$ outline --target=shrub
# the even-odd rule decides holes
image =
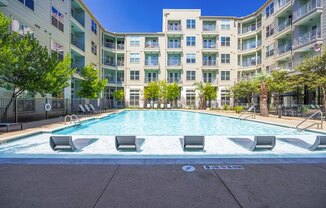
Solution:
[[[228,110],[229,109],[229,105],[225,104],[223,106],[223,110]]]
[[[241,113],[243,110],[244,109],[243,106],[235,106],[234,109],[236,113]]]

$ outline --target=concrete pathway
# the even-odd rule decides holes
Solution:
[[[26,165],[21,164],[9,165],[1,164],[0,169],[0,207],[11,208],[15,207],[34,208],[43,207],[50,208],[54,207],[67,208],[73,207],[84,208],[108,208],[140,207],[144,208],[215,207],[221,208],[246,207],[250,208],[269,207],[324,208],[326,203],[326,164],[244,164],[242,170],[205,170],[202,165],[195,165],[196,170],[192,172],[184,172],[181,165],[89,165],[85,164],[47,165]]]

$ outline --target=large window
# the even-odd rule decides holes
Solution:
[[[267,18],[273,14],[274,12],[274,2],[271,3],[271,4],[267,6],[265,11],[266,15],[266,19]]]
[[[274,48],[273,44],[266,47],[266,57],[269,57],[274,55]]]
[[[266,27],[266,38],[274,34],[274,29],[272,25],[272,24]]]
[[[139,80],[139,71],[133,70],[131,71],[130,72],[130,80]]]
[[[196,46],[196,37],[192,36],[188,36],[186,39],[186,45],[189,46]]]
[[[140,37],[134,36],[135,37],[131,37],[130,40],[130,45],[133,46],[140,46]]]
[[[139,104],[139,100],[140,96],[139,90],[130,90],[130,106],[137,106],[138,108]]]
[[[221,46],[230,46],[230,37],[221,37]]]
[[[186,54],[186,63],[189,64],[195,64],[196,62],[196,54],[194,53],[190,53]]]
[[[55,7],[52,7],[52,25],[59,29],[60,31],[64,32],[64,15],[58,11]]]
[[[140,54],[138,53],[130,53],[130,63],[139,63],[140,61]]]
[[[189,106],[195,106],[196,102],[195,103],[196,99],[196,95],[195,90],[186,90],[186,105]]]
[[[96,35],[97,33],[97,25],[93,19],[91,22],[91,29]]]
[[[34,11],[34,0],[19,0],[20,2],[33,11]]]
[[[231,20],[221,20],[221,29],[224,30],[230,30],[231,28]]]
[[[221,80],[226,81],[230,80],[230,71],[221,71]]]
[[[221,54],[221,63],[225,63],[224,64],[226,63],[230,63],[230,54]]]
[[[196,27],[196,20],[192,19],[188,19],[187,21],[186,19],[187,29],[195,29]]]
[[[189,81],[195,81],[196,79],[196,71],[186,71],[186,79]]]
[[[230,105],[230,97],[229,95],[230,91],[228,90],[222,89],[221,92],[221,105],[227,104],[225,105]]]
[[[97,44],[94,43],[96,42],[91,41],[91,50],[94,55],[97,55]]]
[[[64,48],[61,44],[57,43],[52,40],[51,41],[51,51],[53,55],[57,55],[57,56],[59,60],[63,60],[64,56]]]

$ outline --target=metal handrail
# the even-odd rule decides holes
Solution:
[[[72,120],[72,119],[70,115],[66,115],[64,118],[65,126],[67,122],[67,118],[70,118],[70,124]]]
[[[250,117],[252,117],[254,120],[256,117],[256,110],[255,106],[251,106],[246,112],[241,114],[238,118],[241,120],[244,120]],[[249,112],[250,112],[254,113],[242,118],[242,116],[246,114],[247,113]]]
[[[71,115],[66,115],[64,118],[65,126],[67,124],[67,120],[69,117],[70,121],[69,119],[70,125],[73,121],[75,125],[77,125],[81,124],[81,122],[77,115],[73,114]]]
[[[321,130],[323,127],[323,112],[320,110],[316,112],[310,116],[305,119],[296,126],[296,130],[300,132],[305,130],[315,125],[317,125],[317,129],[320,125]],[[321,122],[319,123],[315,123],[304,128],[300,129],[299,127],[304,123],[310,119],[317,115],[318,114],[320,114],[321,118]]]

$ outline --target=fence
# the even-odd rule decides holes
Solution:
[[[11,98],[0,98],[0,116],[1,122],[27,122],[41,120],[63,116],[70,114],[80,113],[79,104],[91,104],[97,109],[107,109],[111,106],[107,99],[98,99],[94,100],[82,99],[69,99],[47,98],[33,98],[29,99],[21,98],[13,99],[11,102]],[[51,105],[51,110],[46,112],[45,107],[47,103]]]

